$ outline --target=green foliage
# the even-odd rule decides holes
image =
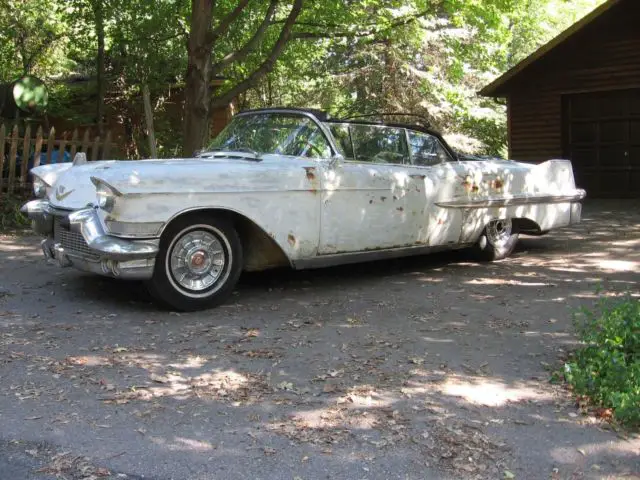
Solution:
[[[565,378],[573,387],[576,393],[587,396],[592,402],[600,406],[613,409],[614,418],[622,424],[636,427],[640,426],[640,300],[628,296],[622,301],[612,301],[605,298],[601,299],[594,310],[584,308],[576,322],[580,338],[586,345],[574,353],[573,357],[565,366]]]
[[[0,232],[5,232],[28,227],[29,221],[20,211],[21,207],[25,202],[28,199],[26,195],[12,194],[4,192],[0,194]]]
[[[307,1],[295,25],[292,38],[270,72],[237,98],[239,108],[280,105],[322,108],[337,116],[393,111],[419,113],[454,141],[454,146],[469,153],[504,154],[506,147],[506,114],[504,105],[477,96],[478,90],[605,0],[359,0]],[[170,155],[180,143],[181,129],[164,117],[176,113],[170,91],[183,83],[187,62],[186,46],[191,16],[191,0],[0,0],[0,81],[9,81],[26,72],[44,78],[49,88],[49,113],[82,124],[95,122],[95,101],[98,5],[105,34],[106,103],[109,111],[125,125],[138,154],[144,155],[145,142],[140,90],[147,83],[152,93],[158,142],[161,154]],[[263,38],[238,61],[220,66],[219,62],[246,45],[263,22],[269,1],[251,1],[225,34],[214,40],[211,64],[220,67],[214,72],[226,79],[219,93],[223,93],[244,80],[264,62],[277,40],[293,0],[281,0]],[[239,4],[236,0],[217,0],[214,5],[213,29]],[[88,79],[83,88],[66,81],[71,75]]]

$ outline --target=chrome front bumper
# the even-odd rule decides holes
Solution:
[[[47,200],[33,200],[24,205],[21,210],[32,222],[32,227],[35,232],[46,237],[41,244],[45,258],[56,261],[60,266],[72,266],[80,270],[102,275],[125,279],[147,279],[151,278],[159,248],[159,239],[145,240],[132,240],[115,237],[106,233],[95,209],[87,208],[71,212],[58,210],[51,207]],[[85,245],[80,249],[73,245],[67,245],[55,235],[54,228],[64,228],[81,235]],[[61,218],[60,222],[54,222],[55,217]]]

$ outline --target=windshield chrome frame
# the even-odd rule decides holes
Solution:
[[[241,112],[235,115],[235,117],[248,116],[264,114],[278,113],[296,116],[306,117],[312,120],[317,125],[327,141],[330,147],[333,156],[329,158],[320,158],[317,160],[331,160],[336,157],[342,157],[340,151],[337,147],[334,139],[329,130],[316,116],[309,112],[283,108],[274,108],[272,109],[261,109],[258,111],[251,111]],[[262,152],[263,155],[270,154]]]

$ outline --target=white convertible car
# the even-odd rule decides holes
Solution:
[[[22,207],[32,220],[34,230],[47,238],[41,244],[45,257],[81,270],[124,279],[143,279],[157,300],[177,310],[197,310],[223,302],[232,291],[242,271],[284,266],[302,269],[472,247],[480,260],[498,260],[510,255],[520,234],[537,235],[579,222],[584,190],[576,189],[570,161],[550,160],[536,165],[504,160],[459,157],[437,133],[418,126],[335,120],[313,110],[265,109],[239,113],[209,147],[192,158],[164,160],[86,162],[80,155],[73,163],[46,165],[32,169],[36,199]]]

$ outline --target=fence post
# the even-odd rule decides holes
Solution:
[[[78,136],[78,131],[76,127],[73,132],[71,140],[71,150],[70,155],[72,160],[74,159],[76,152],[77,148]]]
[[[92,146],[91,159],[93,161],[97,160],[99,147],[100,145],[100,136],[96,136],[95,138]]]
[[[4,181],[3,178],[4,167],[5,145],[5,137],[6,129],[4,123],[0,127],[0,197],[2,194],[2,190]]]
[[[24,135],[22,154],[21,169],[20,182],[23,189],[26,184],[27,180],[28,165],[30,154],[31,130],[31,126],[27,125]]]
[[[85,129],[82,142],[81,151],[85,153],[86,154],[89,147],[89,129]]]
[[[34,168],[40,165],[42,147],[43,139],[43,131],[42,126],[39,126],[37,130],[36,135],[34,155]]]
[[[110,129],[106,135],[105,141],[103,145],[102,155],[101,159],[104,160],[108,160],[110,151],[112,138]]]
[[[59,163],[63,163],[65,161],[64,158],[66,144],[66,140],[67,136],[66,133],[64,133],[59,145],[58,161]]]
[[[47,143],[47,147],[46,164],[49,165],[51,164],[52,156],[52,151],[54,146],[55,136],[55,127],[52,127],[49,133],[49,135]]]
[[[18,141],[18,126],[19,125],[15,124],[12,130],[11,140],[11,144],[9,158],[9,170],[8,189],[9,193],[13,193],[14,187],[16,164],[17,151]]]

